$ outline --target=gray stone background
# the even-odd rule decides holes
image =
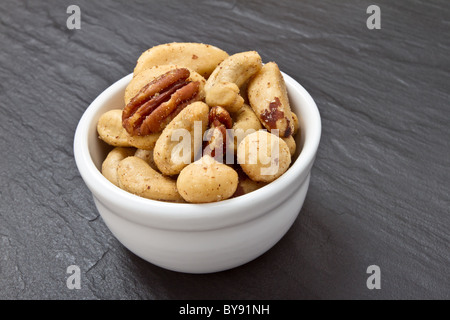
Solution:
[[[0,110],[1,185],[0,222],[0,299],[450,299],[449,215],[450,145],[450,53],[450,1],[312,1],[87,1],[21,1],[1,0],[0,5]],[[210,43],[232,53],[257,49],[265,62],[273,60],[307,89],[315,100],[322,116],[323,133],[307,198],[298,218],[286,236],[269,252],[242,267],[210,275],[194,275],[171,272],[145,262],[124,248],[112,235],[96,211],[91,195],[78,173],[73,157],[73,137],[77,123],[90,102],[107,87],[130,72],[141,52],[152,46],[173,41]],[[66,268],[73,263],[81,268],[81,290],[68,290]],[[373,263],[381,268],[381,290],[368,290],[366,268]],[[81,30],[68,30],[66,9],[73,3],[81,8]],[[372,4],[381,7],[381,30],[368,30],[366,8]]]

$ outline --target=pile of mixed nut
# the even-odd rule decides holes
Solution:
[[[294,137],[299,130],[299,119],[291,110],[284,79],[276,63],[270,62],[263,65],[260,55],[254,51],[243,52],[231,55],[216,47],[200,43],[170,43],[152,47],[140,56],[124,95],[124,108],[111,110],[103,114],[98,121],[97,128],[100,139],[114,147],[108,154],[102,165],[102,174],[115,185],[129,192],[148,199],[176,202],[203,203],[219,201],[249,193],[279,178],[289,167],[296,148]]]

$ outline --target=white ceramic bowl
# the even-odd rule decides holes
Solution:
[[[301,131],[297,136],[297,158],[285,174],[270,184],[249,194],[215,203],[203,204],[183,204],[149,200],[129,193],[117,187],[104,178],[100,171],[101,165],[109,149],[98,137],[96,126],[99,117],[105,112],[111,109],[123,108],[123,99],[124,91],[132,76],[131,74],[116,82],[97,97],[87,109],[81,119],[76,130],[74,142],[74,155],[81,176],[92,193],[97,208],[105,223],[117,239],[126,247],[140,257],[158,266],[172,270],[191,273],[208,273],[229,269],[251,261],[265,252],[278,242],[289,229],[298,215],[302,206],[309,186],[310,174],[321,136],[321,120],[316,104],[306,90],[297,82],[289,76],[283,73],[286,83],[292,108],[299,116]]]

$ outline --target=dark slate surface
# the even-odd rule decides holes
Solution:
[[[0,299],[7,299],[430,299],[450,299],[449,215],[450,145],[450,36],[450,3],[446,1],[282,1],[76,1],[23,1],[1,0],[0,5],[0,146],[1,150],[0,259]],[[171,272],[149,264],[128,251],[114,238],[98,215],[91,196],[76,168],[72,149],[74,132],[78,121],[90,102],[108,86],[131,71],[141,52],[154,45],[175,41],[205,42],[218,46],[231,53],[256,49],[266,61],[274,60],[309,91],[319,107],[323,123],[323,135],[305,204],[291,230],[273,249],[253,262],[229,271],[207,275],[193,275]],[[81,30],[66,29],[67,8],[72,3],[81,7]],[[381,7],[381,30],[368,30],[366,9],[372,3]],[[366,268],[373,263],[381,268],[381,290],[368,290]],[[81,267],[81,290],[68,290],[66,268],[73,264]]]

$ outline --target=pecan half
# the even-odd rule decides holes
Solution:
[[[192,82],[188,80],[190,73],[188,69],[184,68],[178,68],[170,71],[158,77],[143,87],[131,100],[125,107],[122,114],[122,125],[130,135],[146,135],[162,131],[167,124],[183,109],[192,102],[199,100],[199,90],[200,84],[198,81]]]
[[[227,151],[231,141],[232,141],[233,137],[227,136],[227,129],[231,129],[233,124],[231,116],[225,108],[218,106],[211,108],[209,115],[209,124],[210,128],[207,134],[207,141],[204,150],[204,154],[208,154],[212,157],[215,157],[218,161],[222,160]]]
[[[212,127],[216,127],[223,126],[227,129],[231,129],[232,125],[232,119],[230,115],[226,109],[222,107],[218,106],[211,108],[209,115],[209,125]]]

